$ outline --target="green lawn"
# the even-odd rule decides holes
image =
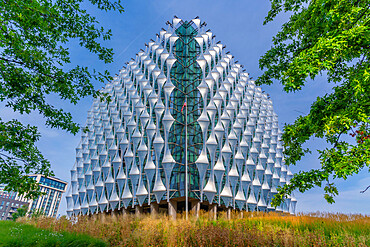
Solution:
[[[64,232],[60,233],[41,229],[35,227],[27,224],[18,223],[11,221],[0,221],[0,246],[5,247],[21,247],[25,246],[40,247],[55,247],[53,246],[61,247],[68,246],[73,247],[84,246],[82,247],[89,246],[93,247],[97,246],[100,247],[107,246],[107,244],[101,240],[96,239],[89,236],[83,235],[79,235],[71,233]]]

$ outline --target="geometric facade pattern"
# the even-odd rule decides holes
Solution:
[[[188,149],[188,158],[189,198],[241,210],[280,211],[294,213],[297,200],[293,196],[289,197],[282,206],[275,209],[270,206],[271,198],[276,194],[278,186],[288,183],[293,174],[285,164],[282,155],[283,148],[279,140],[281,135],[271,99],[250,78],[243,68],[224,48],[220,42],[216,42],[215,37],[198,18],[187,22],[175,17],[166,30],[162,30],[153,41],[120,71],[119,75],[101,91],[109,95],[110,99],[105,102],[95,99],[92,107],[88,114],[87,125],[88,131],[82,134],[82,139],[76,150],[76,162],[71,172],[71,187],[67,197],[67,215],[89,214],[159,202],[185,196],[185,139],[187,135]],[[181,110],[187,97],[187,115]]]

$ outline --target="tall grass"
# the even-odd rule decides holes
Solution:
[[[232,213],[232,220],[227,220],[225,214],[221,213],[215,222],[208,213],[202,212],[199,218],[192,216],[187,222],[182,215],[178,215],[175,221],[164,215],[153,217],[149,215],[135,216],[134,215],[81,217],[72,221],[62,217],[58,220],[52,218],[22,219],[20,221],[34,226],[59,232],[63,231],[87,234],[97,238],[101,238],[112,246],[370,246],[370,217],[361,215],[328,214],[324,213],[303,214],[295,216],[281,215],[274,213],[246,213],[242,215],[237,212]]]
[[[22,247],[26,246],[39,247],[50,247],[57,246],[61,247],[68,246],[78,247],[79,246],[83,247],[87,246],[96,247],[103,247],[108,245],[104,241],[97,239],[95,239],[90,236],[73,233],[64,232],[60,231],[58,232],[47,230],[41,229],[31,225],[18,223],[11,221],[0,221],[0,246],[5,247]]]

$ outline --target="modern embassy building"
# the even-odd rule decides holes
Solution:
[[[103,102],[96,98],[87,117],[87,132],[82,134],[81,142],[76,149],[76,162],[71,172],[71,189],[66,196],[68,215],[93,214],[101,212],[123,212],[168,211],[171,216],[188,208],[196,211],[200,209],[219,211],[229,209],[253,211],[277,211],[289,213],[295,213],[296,199],[290,195],[281,207],[273,208],[270,204],[271,199],[277,192],[277,186],[287,184],[293,175],[285,164],[282,155],[283,148],[279,140],[281,135],[271,99],[250,79],[249,75],[220,42],[216,42],[215,37],[198,18],[187,22],[175,17],[166,30],[164,29],[137,54],[102,91],[110,96],[110,100]]]
[[[34,200],[26,199],[23,195],[19,195],[19,193],[15,192],[7,192],[4,185],[0,185],[0,220],[7,220],[12,218],[12,214],[17,211],[18,208],[24,205],[28,205],[28,214],[32,214],[34,212],[39,212],[47,216],[52,217],[56,217],[59,207],[62,194],[66,191],[67,183],[66,182],[54,177],[46,177],[39,174],[29,175],[39,183],[41,191],[45,193]]]

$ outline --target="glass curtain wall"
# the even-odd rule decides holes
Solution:
[[[174,54],[177,60],[171,70],[171,80],[175,87],[170,99],[171,113],[175,121],[170,131],[169,140],[169,147],[176,162],[172,175],[170,187],[174,192],[171,196],[178,197],[185,196],[185,137],[186,139],[185,126],[187,121],[189,180],[189,196],[195,198],[199,198],[199,175],[195,163],[201,151],[203,142],[201,129],[197,121],[202,111],[203,101],[201,96],[197,88],[201,82],[202,78],[202,72],[196,60],[200,52],[200,46],[194,38],[198,32],[191,23],[186,21],[175,31],[179,38],[175,43]],[[184,106],[185,99],[185,94],[187,97],[187,114]]]

